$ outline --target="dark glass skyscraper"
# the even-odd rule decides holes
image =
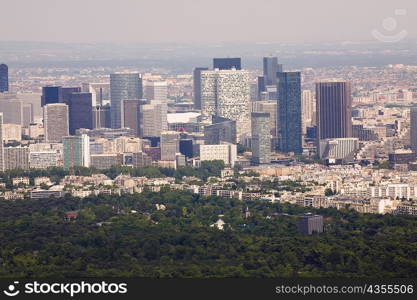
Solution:
[[[73,93],[81,93],[81,87],[62,87],[61,90],[61,97],[60,102],[67,104],[69,104],[69,100],[70,100],[72,92]]]
[[[83,128],[88,129],[93,129],[92,99],[92,93],[71,93],[69,96],[68,107],[69,105],[69,131],[71,135],[75,134],[77,129]]]
[[[316,84],[316,97],[317,101],[316,106],[316,117],[318,128],[318,139],[339,138],[343,138],[352,137],[352,120],[351,116],[352,112],[352,107],[351,84],[348,82],[324,82]]]
[[[195,68],[193,72],[193,91],[194,103],[194,107],[197,109],[201,109],[201,71],[208,70],[208,68],[204,67],[197,67],[199,68]]]
[[[80,93],[81,91],[81,87],[71,87],[51,86],[47,86],[42,88],[41,105],[43,106],[48,104],[57,103],[64,103],[68,105],[71,93]]]
[[[278,130],[279,142],[279,151],[286,152],[302,153],[302,133],[301,110],[301,72],[282,72],[277,74],[278,103],[277,107],[279,118],[279,126]]]
[[[5,64],[0,64],[0,92],[5,92],[9,91],[8,74],[8,66]]]
[[[48,104],[59,103],[63,102],[62,101],[62,90],[60,86],[47,86],[42,88],[41,105],[44,106]]]
[[[241,70],[241,58],[214,58],[213,61],[213,69],[225,70],[229,70],[233,68],[234,68],[237,70]]]

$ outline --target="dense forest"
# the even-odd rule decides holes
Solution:
[[[185,192],[165,189],[158,193],[148,192],[117,197],[105,195],[81,199],[68,196],[60,199],[0,201],[0,277],[81,277],[100,276],[169,278],[174,277],[257,277],[417,277],[417,218],[410,216],[378,215],[360,214],[351,210],[309,209],[287,204],[275,204],[259,201],[243,202],[238,200],[214,197],[203,197]],[[297,231],[297,217],[308,211],[322,214],[325,219],[325,234],[304,236]],[[222,230],[209,226],[219,219],[220,214],[226,225]],[[78,211],[78,218],[71,220],[65,219],[67,211]],[[163,204],[165,209],[158,210],[156,204]],[[251,216],[243,214],[247,206]]]

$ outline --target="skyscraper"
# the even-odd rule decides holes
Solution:
[[[249,72],[245,70],[238,70],[233,69],[229,70],[209,70],[201,72],[201,92],[202,118],[206,123],[211,123],[212,117],[214,115],[236,121],[237,131],[238,136],[245,134],[250,135],[250,95]]]
[[[252,102],[252,112],[267,113],[269,113],[270,117],[270,134],[274,137],[278,136],[277,135],[277,128],[278,124],[277,113],[277,101],[271,100],[267,100],[269,101],[256,101]]]
[[[264,80],[265,85],[274,85],[276,84],[277,76],[277,72],[282,72],[282,65],[278,64],[278,58],[276,57],[271,56],[267,57],[263,57],[263,75],[265,82]]]
[[[93,106],[100,106],[104,105],[104,101],[105,101],[109,100],[110,94],[110,84],[108,83],[83,83],[82,86],[82,92],[88,93],[92,93],[92,98]]]
[[[417,155],[417,107],[412,107],[410,110],[410,142],[411,148]]]
[[[3,113],[0,112],[0,170],[1,172],[4,171],[5,167],[4,162],[4,153],[3,136]]]
[[[68,169],[77,166],[90,167],[90,150],[89,137],[85,134],[78,136],[67,136],[62,138],[63,146],[63,152],[64,168]]]
[[[54,103],[52,104],[48,104],[44,106],[44,114],[43,118],[45,134],[45,142],[58,143],[62,142],[62,137],[68,136],[69,132],[68,107],[65,103]]]
[[[62,88],[59,86],[47,86],[42,88],[41,105],[42,106],[44,106],[48,104],[57,103],[61,103],[62,101]]]
[[[348,82],[324,82],[316,84],[316,120],[318,128],[318,139],[339,138],[343,138],[352,137],[352,107],[351,84]]]
[[[8,70],[8,66],[5,64],[0,64],[0,93],[9,91]]]
[[[93,129],[93,122],[92,117],[93,119],[92,108],[92,93],[71,93],[68,98],[69,120],[69,134],[74,135],[77,129],[83,128],[88,129]]]
[[[121,106],[123,100],[136,99],[142,99],[142,79],[139,73],[117,73],[110,75],[110,90],[111,112],[111,128],[121,128],[122,124]]]
[[[79,87],[61,87],[61,96],[60,103],[64,103],[68,105],[69,105],[69,103],[71,96],[72,93],[81,93],[81,88]]]
[[[163,81],[150,81],[152,82],[147,82],[145,88],[145,98],[148,100],[152,100],[167,101],[168,97],[167,84],[167,82]]]
[[[236,136],[237,136],[236,121],[221,117],[217,116],[212,116],[212,123],[214,124],[204,126],[204,144],[209,145],[221,144],[223,142],[231,143],[235,145],[237,141]]]
[[[33,104],[31,103],[24,103],[22,107],[23,112],[22,115],[23,115],[22,120],[22,126],[28,128],[31,123],[33,123],[34,119],[34,113]]]
[[[4,94],[0,94],[0,112],[2,112],[4,117],[3,122],[6,124],[15,124],[22,125],[23,117],[23,105],[21,100],[17,99],[16,95],[11,93],[2,93]]]
[[[302,114],[303,130],[303,134],[307,133],[306,132],[307,127],[312,125],[313,123],[313,119],[314,107],[313,98],[312,94],[310,90],[303,90],[302,93]]]
[[[108,105],[103,106],[97,105],[92,108],[93,118],[92,116],[93,123],[93,127],[94,129],[99,128],[111,128],[111,113],[110,106]]]
[[[213,61],[213,69],[225,70],[229,70],[233,69],[233,68],[237,70],[241,70],[241,58],[214,58]]]
[[[146,100],[142,99],[143,100],[136,99],[138,100],[123,100],[122,110],[123,122],[123,127],[133,129],[136,137],[142,136],[141,135],[141,125],[142,121],[141,114],[141,106],[147,103]]]
[[[167,120],[167,105],[166,101],[159,101],[153,100],[149,103],[141,106],[141,114],[140,131],[141,137],[160,137],[162,131],[166,131],[168,127]]]
[[[166,131],[161,133],[161,140],[160,144],[161,150],[161,160],[165,160],[172,161],[176,159],[176,154],[180,152],[179,143],[180,138],[180,134],[177,132],[170,131]]]
[[[279,151],[286,152],[302,153],[302,131],[301,108],[301,72],[282,72],[277,74],[278,106],[277,104],[279,124],[278,132],[279,142]]]
[[[201,109],[201,71],[208,70],[208,68],[204,67],[197,67],[199,68],[195,68],[193,72],[193,91],[194,107],[197,109]]]
[[[251,113],[252,122],[251,120],[252,128],[252,161],[256,164],[263,164],[271,162],[271,144],[270,121],[270,117],[269,113]]]
[[[278,64],[278,57],[269,56],[267,57],[263,57],[263,76],[258,77],[258,91],[260,100],[276,100],[277,96],[277,88],[276,84],[277,80],[277,72],[283,72],[282,68],[282,64]],[[265,94],[265,96],[262,95]]]

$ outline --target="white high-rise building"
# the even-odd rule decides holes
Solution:
[[[217,69],[201,71],[201,94],[202,116],[204,122],[210,123],[213,115],[215,115],[233,120],[237,122],[237,136],[244,134],[250,135],[250,91],[249,72],[245,70],[238,70],[234,69],[228,70],[222,70]]]
[[[166,101],[162,101],[152,100],[149,104],[145,104],[141,106],[141,137],[159,137],[164,130],[165,132],[168,128],[167,121],[167,105]]]
[[[43,122],[44,120],[45,142],[53,142],[60,143],[63,137],[69,135],[68,105],[61,103],[54,103],[52,104],[48,104],[43,107],[44,111],[44,117]]]
[[[146,83],[145,90],[145,98],[148,100],[154,100],[167,101],[168,97],[168,93],[167,82],[163,81],[151,81]]]
[[[110,93],[110,84],[108,83],[82,83],[82,92],[85,93],[91,93],[92,95],[92,106],[100,106],[105,104],[105,102],[109,101]]]
[[[311,90],[303,90],[302,93],[302,131],[304,135],[306,133],[306,129],[307,127],[312,125],[313,123],[313,118],[315,110],[314,107],[314,103],[312,94]]]

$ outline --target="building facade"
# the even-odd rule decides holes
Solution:
[[[67,136],[62,138],[63,146],[63,152],[64,168],[68,169],[77,166],[90,167],[90,153],[89,136],[83,134],[79,136]]]
[[[241,58],[214,58],[213,61],[213,69],[225,70],[229,70],[233,69],[233,68],[237,70],[241,70]]]
[[[316,119],[318,130],[318,139],[339,138],[345,138],[352,137],[352,107],[351,84],[348,82],[324,82],[316,84]]]
[[[201,91],[202,117],[203,121],[210,123],[213,115],[236,121],[237,131],[238,136],[245,134],[250,135],[250,95],[249,72],[244,70],[216,70],[201,71]]]
[[[74,135],[77,129],[83,128],[88,129],[93,129],[92,93],[71,93],[69,96],[68,106],[69,112],[69,134]]]
[[[201,109],[201,71],[204,71],[209,69],[206,67],[197,67],[199,68],[195,68],[193,72],[193,96],[194,108],[197,109]]]
[[[117,73],[110,75],[110,91],[111,113],[111,127],[116,129],[122,127],[122,119],[121,108],[123,100],[136,99],[142,99],[142,79],[139,73]]]
[[[278,105],[277,105],[279,124],[278,132],[279,144],[279,150],[283,152],[293,152],[298,154],[302,152],[302,131],[301,108],[301,72],[283,72],[277,74]]]
[[[61,143],[63,136],[68,136],[69,132],[69,124],[68,109],[68,105],[61,103],[55,103],[53,104],[48,104],[44,106],[43,111],[44,115],[43,117],[45,136],[45,141],[50,142]]]
[[[270,122],[270,117],[269,113],[251,113],[252,121],[252,140],[251,144],[252,148],[252,159],[253,163],[258,164],[267,164],[271,162],[271,145]]]

